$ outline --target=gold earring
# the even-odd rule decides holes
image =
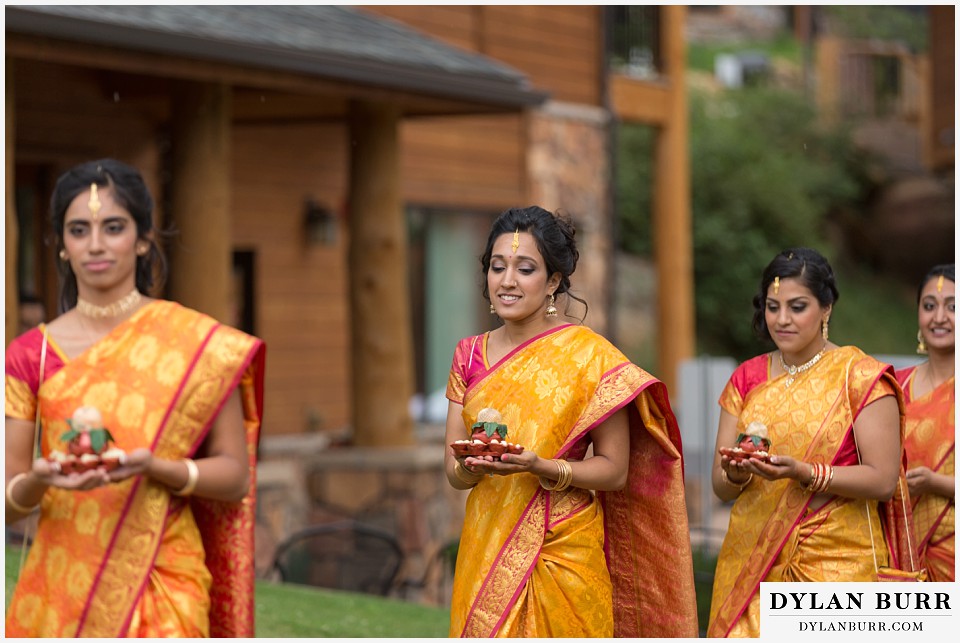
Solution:
[[[67,261],[69,257],[65,249],[61,249],[59,252],[59,256],[62,261]]]
[[[137,255],[140,256],[144,256],[147,252],[149,247],[143,244],[138,244],[136,250]]]
[[[918,345],[916,350],[917,354],[924,355],[928,354],[927,348],[923,339],[921,330],[918,330],[917,337]]]
[[[489,312],[492,314],[496,314],[496,310],[494,306],[491,301],[489,308]]]
[[[822,336],[825,342],[828,341],[829,331],[829,318],[825,317],[822,321]]]
[[[549,302],[546,308],[546,317],[556,317],[558,313],[557,309],[555,306],[555,297],[552,293],[548,295],[549,299]]]

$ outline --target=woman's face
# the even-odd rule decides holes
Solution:
[[[821,328],[822,320],[830,314],[831,307],[822,307],[812,291],[796,278],[780,279],[778,292],[774,292],[774,284],[768,286],[765,309],[765,322],[772,338],[789,363],[796,365],[812,358],[824,345]]]
[[[138,241],[137,225],[131,214],[114,199],[113,190],[109,188],[98,188],[97,193],[100,204],[99,211],[94,212],[91,206],[91,193],[88,189],[73,199],[65,212],[63,235],[63,244],[77,281],[81,297],[90,298],[95,290],[122,297],[135,287],[137,251],[146,249],[146,241]]]
[[[499,317],[505,321],[517,322],[544,317],[548,295],[555,292],[560,280],[560,274],[548,275],[544,260],[538,250],[534,237],[526,232],[520,232],[516,249],[512,248],[514,233],[503,233],[494,241],[487,278],[487,283],[490,299]]]
[[[954,352],[955,343],[954,328],[955,302],[955,283],[949,279],[943,278],[940,291],[936,290],[940,278],[935,277],[926,282],[922,291],[918,311],[918,321],[921,334],[928,349],[943,352]]]

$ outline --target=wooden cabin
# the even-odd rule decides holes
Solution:
[[[409,444],[413,424],[442,393],[456,340],[493,324],[480,293],[479,257],[491,220],[505,208],[535,204],[569,213],[577,224],[581,258],[572,286],[591,303],[587,323],[603,333],[609,325],[614,237],[612,186],[615,125],[620,119],[645,122],[659,127],[654,235],[660,287],[660,377],[672,386],[678,361],[693,354],[693,309],[682,31],[685,7],[519,6],[103,6],[6,6],[7,342],[18,332],[18,302],[36,298],[55,316],[57,286],[46,211],[53,180],[77,162],[111,155],[141,168],[158,202],[159,227],[177,231],[166,243],[172,274],[162,294],[263,337],[268,347],[264,436],[333,431],[352,425],[356,445]],[[407,407],[416,393],[425,403],[412,419]]]

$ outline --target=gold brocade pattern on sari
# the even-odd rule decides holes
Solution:
[[[734,501],[727,533],[721,548],[715,575],[708,637],[759,636],[759,617],[748,610],[755,603],[761,580],[863,580],[865,565],[873,572],[873,557],[865,503],[836,498],[811,515],[806,511],[812,495],[791,480],[766,481],[755,478]],[[758,421],[768,426],[773,453],[809,462],[834,463],[860,409],[883,395],[900,392],[890,380],[889,368],[852,347],[843,347],[827,352],[819,363],[790,387],[783,386],[783,376],[756,385],[744,396],[733,390],[733,377],[721,397],[721,407],[737,417],[740,432],[751,422]],[[882,537],[877,542],[878,556],[886,556],[876,501],[870,502],[874,534]],[[853,529],[859,521],[865,526],[861,529]]]
[[[484,477],[470,492],[457,564],[451,612],[450,636],[561,637],[609,637],[614,634],[613,585],[622,579],[611,579],[604,555],[605,513],[601,501],[588,491],[575,488],[562,493],[544,491],[534,475]],[[642,387],[656,381],[626,360],[614,347],[585,327],[567,326],[543,334],[509,356],[466,387],[463,399],[464,427],[472,425],[481,407],[499,408],[509,429],[509,439],[537,452],[542,458],[582,458],[587,433],[621,407],[647,396]],[[678,615],[683,625],[673,635],[696,635],[696,619],[692,588],[692,570],[681,479],[679,497],[654,495],[681,508],[682,522],[652,526],[651,533],[659,530],[662,542],[677,545],[667,558],[686,552],[686,567],[676,569],[676,584],[689,589],[689,594],[668,609],[653,599],[644,606]],[[672,443],[667,459],[680,470],[679,449]],[[651,565],[629,571],[646,584]],[[663,583],[651,577],[646,591],[654,595]],[[645,548],[650,544],[624,536],[634,547]],[[629,516],[633,522],[652,520],[648,514]],[[631,433],[647,435],[655,429],[632,428]],[[668,533],[675,528],[683,534],[676,542]],[[660,439],[648,438],[647,446],[653,447]],[[631,449],[643,440],[631,438]],[[686,570],[690,573],[689,585],[684,585]],[[631,417],[636,420],[641,416],[634,408]],[[640,480],[650,476],[640,471]]]
[[[50,488],[43,498],[38,532],[7,613],[8,636],[204,636],[210,633],[208,617],[211,580],[194,516],[182,499],[173,500],[166,486],[138,477],[83,493]],[[69,428],[65,421],[79,405],[97,406],[120,449],[150,448],[158,457],[174,459],[190,456],[203,440],[218,409],[246,369],[259,341],[171,302],[158,301],[145,306],[98,343],[45,380],[39,394],[43,425],[41,447],[44,455],[63,445],[59,438]],[[65,581],[63,565],[57,562],[65,555],[69,563],[68,592],[62,592]],[[40,599],[41,609],[20,608],[34,604]],[[233,602],[247,603],[239,593]],[[255,439],[258,423],[250,424]]]
[[[7,375],[5,378],[5,404],[8,417],[23,419],[32,419],[36,414],[35,400],[32,391],[27,383]]]
[[[952,377],[934,390],[921,398],[913,399],[912,386],[916,370],[912,368],[902,386],[907,395],[906,411],[905,448],[909,468],[924,466],[937,473],[955,477],[955,381]],[[912,497],[914,522],[919,542],[919,551],[922,561],[921,565],[928,570],[928,580],[936,582],[953,582],[955,578],[955,503],[953,499],[933,494]]]

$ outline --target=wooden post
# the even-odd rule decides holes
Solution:
[[[227,323],[231,322],[230,313],[232,258],[232,233],[229,207],[230,195],[231,149],[230,143],[231,101],[230,87],[222,84],[182,83],[174,93],[173,112],[172,171],[170,216],[175,223],[177,235],[171,242],[169,292],[172,299]]]
[[[672,5],[661,8],[661,30],[664,59],[668,67],[668,116],[657,137],[653,216],[654,249],[658,278],[658,378],[666,384],[670,392],[675,394],[679,361],[693,356],[695,348],[694,294],[693,273],[687,100],[684,77],[685,57],[684,27],[686,6]]]
[[[5,159],[6,169],[5,178],[6,190],[5,255],[5,346],[9,344],[16,336],[19,330],[19,287],[17,279],[18,247],[18,227],[15,195],[16,191],[14,166],[15,160],[14,78],[12,61],[8,58],[6,64],[6,88],[5,111],[6,143]]]
[[[820,116],[827,122],[832,123],[836,121],[840,113],[840,71],[842,51],[841,41],[837,38],[832,36],[823,36],[817,39],[816,50],[816,102]]]
[[[352,378],[352,416],[355,446],[399,446],[413,443],[412,423],[408,408],[413,391],[414,374],[407,263],[407,235],[401,195],[399,131],[400,111],[393,105],[356,102],[351,105],[350,130],[349,224],[349,258]]]
[[[928,72],[925,76],[925,97],[929,110],[927,116],[928,120],[921,131],[922,140],[926,141],[924,159],[928,168],[934,171],[951,170],[955,164],[955,147],[954,143],[955,115],[955,7],[951,5],[935,5],[929,7],[929,35]]]

